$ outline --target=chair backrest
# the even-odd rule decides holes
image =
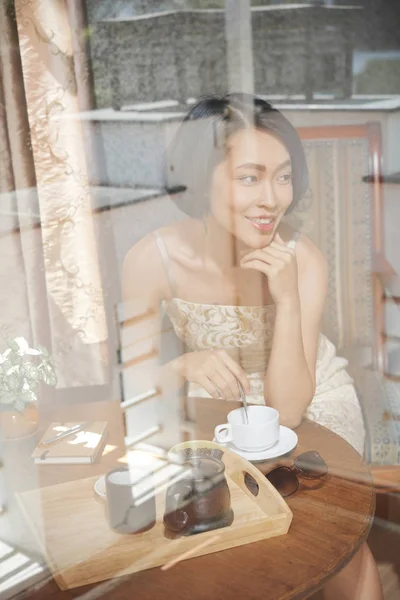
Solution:
[[[307,127],[298,129],[306,152],[310,179],[309,191],[299,208],[290,219],[294,226],[306,232],[315,242],[327,258],[329,265],[328,291],[322,325],[322,329],[343,354],[357,348],[364,357],[359,360],[378,364],[381,359],[380,333],[383,329],[382,324],[383,307],[376,289],[376,283],[371,276],[374,253],[382,251],[382,239],[381,194],[379,185],[380,163],[380,130],[378,124],[354,126]],[[372,175],[373,183],[366,183],[365,178]]]
[[[160,366],[182,353],[170,321],[155,311],[148,308],[146,300],[136,300],[131,302],[121,303],[116,307],[116,322],[118,337],[117,348],[121,405],[125,418],[126,442],[127,448],[136,448],[143,442],[162,448],[168,448],[181,441],[180,418],[181,408],[180,399],[177,393],[163,388],[160,379]]]

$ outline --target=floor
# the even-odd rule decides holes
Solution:
[[[368,540],[370,547],[377,562],[380,575],[383,586],[385,600],[398,600],[400,597],[400,494],[390,494],[389,499],[388,520],[384,520],[376,517]]]
[[[8,544],[0,541],[0,596],[1,600],[8,600],[15,597],[24,590],[40,581],[47,576],[45,566],[25,553]]]
[[[400,596],[400,494],[390,496],[389,509],[389,521],[376,517],[367,541],[370,548],[377,563],[384,594],[384,600],[399,600]],[[323,600],[323,594],[319,592],[310,598],[310,600]]]
[[[395,530],[392,523],[389,529],[386,525],[375,524],[371,532],[369,539],[369,544],[371,549],[378,564],[379,572],[383,587],[385,600],[399,600],[400,596],[400,524]]]

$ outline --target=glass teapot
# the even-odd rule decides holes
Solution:
[[[187,469],[182,479],[171,484],[168,488],[166,495],[164,522],[166,529],[175,534],[188,535],[199,533],[228,526],[233,522],[233,515],[230,492],[225,475],[225,465],[221,459],[214,457],[187,457],[184,464]]]

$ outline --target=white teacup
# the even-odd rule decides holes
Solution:
[[[237,409],[230,412],[227,417],[228,423],[222,424],[217,426],[214,433],[216,442],[223,443],[231,442],[240,449],[247,451],[260,451],[265,450],[273,446],[279,440],[279,414],[277,410],[271,407],[265,406],[248,406],[248,425],[245,416],[244,408]]]

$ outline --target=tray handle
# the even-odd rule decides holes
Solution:
[[[228,450],[224,454],[224,460],[226,467],[226,473],[238,486],[268,514],[271,514],[271,507],[275,505],[276,514],[280,514],[284,512],[291,515],[291,510],[283,498],[260,470],[249,462]]]

